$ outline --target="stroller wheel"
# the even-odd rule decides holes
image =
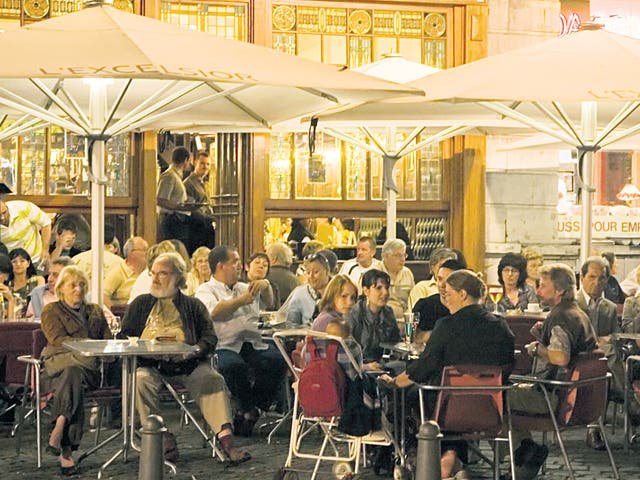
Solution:
[[[333,468],[333,472],[335,477],[340,480],[348,480],[354,478],[353,468],[351,462],[336,462]]]

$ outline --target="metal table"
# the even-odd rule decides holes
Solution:
[[[78,463],[122,434],[123,438],[122,447],[99,468],[98,479],[102,478],[103,471],[121,455],[124,461],[128,461],[128,453],[130,448],[139,450],[133,441],[134,433],[135,403],[135,373],[137,366],[137,358],[141,356],[177,356],[189,354],[195,351],[195,346],[177,342],[163,342],[140,340],[133,342],[126,340],[86,340],[65,341],[63,346],[76,354],[87,357],[119,357],[122,361],[122,429],[81,455],[78,459]],[[129,403],[126,397],[130,397]],[[175,470],[174,466],[169,465]]]

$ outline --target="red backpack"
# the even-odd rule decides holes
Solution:
[[[306,343],[311,359],[302,372],[300,376],[298,388],[299,401],[306,416],[315,417],[326,417],[341,416],[345,389],[345,373],[337,361],[338,343],[330,340],[326,348],[326,356],[322,358],[312,337],[308,337]]]

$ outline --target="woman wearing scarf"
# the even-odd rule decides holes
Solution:
[[[72,265],[64,268],[60,273],[55,289],[58,301],[48,304],[43,308],[41,318],[42,329],[47,339],[47,345],[41,354],[47,376],[51,379],[51,386],[55,391],[52,408],[52,414],[54,425],[46,451],[59,457],[62,475],[71,475],[76,473],[76,466],[72,456],[72,451],[77,450],[83,433],[84,413],[84,388],[98,386],[99,382],[98,362],[96,358],[76,356],[63,347],[63,342],[74,339],[101,339],[112,338],[102,308],[85,300],[88,286],[87,276],[78,267]]]

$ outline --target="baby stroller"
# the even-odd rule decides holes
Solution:
[[[347,382],[365,378],[359,363],[354,356],[344,339],[319,332],[298,329],[277,332],[273,335],[274,341],[292,372],[294,397],[290,438],[288,455],[284,465],[274,476],[274,480],[297,480],[300,470],[294,470],[292,466],[294,457],[299,459],[316,460],[311,475],[311,480],[316,479],[322,461],[334,462],[333,473],[337,479],[351,479],[358,473],[363,451],[368,445],[383,446],[393,446],[393,438],[384,418],[379,419],[381,429],[362,435],[351,435],[340,430],[341,425],[340,420],[341,409],[332,404],[333,391],[340,391],[340,385],[331,385],[342,381],[339,377],[333,378],[334,371],[326,370],[328,379],[317,379],[317,389],[307,388],[309,375],[305,375],[312,367],[313,360],[302,369],[294,365],[285,347],[287,342],[296,339],[306,339],[307,346],[313,358],[315,350],[324,346],[324,359],[330,359],[339,349],[340,355],[339,363],[343,371],[347,369]],[[320,447],[318,448],[317,432],[321,434]],[[323,369],[316,369],[314,374]]]

